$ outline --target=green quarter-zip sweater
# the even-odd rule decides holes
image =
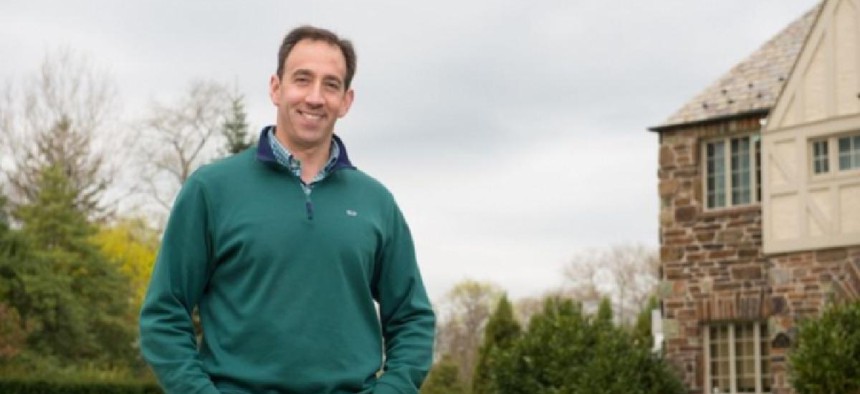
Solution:
[[[174,204],[141,313],[140,328],[142,353],[168,394],[264,393],[317,394],[337,393],[416,394],[431,364],[435,319],[420,276],[409,229],[391,194],[378,182],[352,166],[338,137],[339,159],[328,176],[313,185],[312,194],[304,193],[300,179],[275,162],[266,130],[261,133],[258,147],[201,168],[187,180]],[[198,346],[190,313],[198,306],[204,335]]]

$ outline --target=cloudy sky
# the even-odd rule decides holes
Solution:
[[[395,194],[412,227],[424,278],[432,299],[440,299],[454,283],[467,278],[497,283],[515,297],[539,294],[562,283],[562,267],[584,250],[624,243],[638,243],[657,248],[657,136],[646,128],[660,123],[693,96],[814,5],[818,0],[484,1],[244,1],[71,1],[1,0],[0,9],[0,82],[17,81],[33,73],[47,53],[66,47],[85,54],[116,81],[120,91],[123,119],[141,118],[152,100],[168,101],[181,95],[193,79],[205,79],[233,83],[246,95],[250,122],[254,130],[273,121],[275,112],[266,94],[268,79],[276,65],[276,50],[285,32],[301,23],[328,27],[354,41],[360,58],[355,82],[356,100],[349,114],[336,126],[357,166],[384,182]]]

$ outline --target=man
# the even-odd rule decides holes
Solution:
[[[352,166],[343,143],[333,132],[336,120],[346,115],[355,95],[350,87],[357,60],[351,43],[326,30],[305,26],[288,33],[280,47],[277,72],[270,80],[270,97],[277,110],[276,125],[263,128],[257,147],[199,169],[187,181],[174,204],[141,313],[141,352],[168,394],[263,393],[416,393],[431,364],[435,319],[418,270],[410,232],[390,193],[381,184]],[[191,317],[193,308],[198,307],[204,335],[198,346]]]

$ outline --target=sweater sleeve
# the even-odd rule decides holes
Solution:
[[[382,330],[385,347],[385,362],[382,374],[377,382],[374,394],[408,394],[417,393],[432,364],[435,324],[435,316],[425,290],[415,256],[413,241],[408,227],[399,209],[394,204],[390,233],[384,244],[378,266],[378,277],[374,288],[379,303]]]
[[[149,364],[167,394],[219,394],[210,378],[204,371],[199,357],[191,314],[193,309],[197,305],[210,274],[212,261],[207,201],[202,185],[193,177],[186,182],[176,200],[166,228],[140,316],[140,344],[143,357]]]

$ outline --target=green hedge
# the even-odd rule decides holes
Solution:
[[[792,385],[799,394],[827,394],[831,393],[848,394],[860,393],[860,301],[849,303],[832,305],[817,319],[806,320],[801,323],[796,346],[789,355],[790,374]]]
[[[157,384],[153,383],[127,382],[70,382],[39,380],[21,379],[11,379],[5,378],[0,380],[0,393],[7,394],[164,394]]]

